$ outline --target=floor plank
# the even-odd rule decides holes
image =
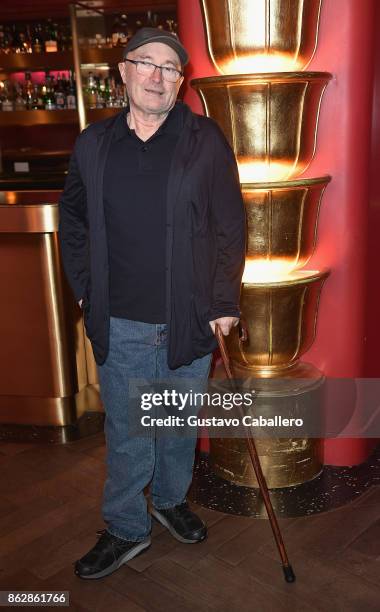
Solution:
[[[299,551],[290,558],[296,577],[296,582],[288,585],[284,580],[280,562],[256,552],[244,560],[236,569],[245,573],[259,582],[283,593],[285,600],[290,606],[289,597],[296,596],[300,610],[311,608],[321,612],[338,611],[360,612],[362,610],[378,611],[380,598],[380,588],[357,576],[354,580],[352,575],[345,571],[334,561],[324,561]]]
[[[101,513],[102,494],[106,475],[104,434],[97,435],[64,445],[28,444],[0,444],[0,468],[3,472],[0,504],[0,588],[24,590],[70,590],[70,610],[77,612],[278,612],[376,612],[380,609],[380,487],[371,487],[361,496],[346,506],[327,513],[279,521],[286,547],[297,576],[295,584],[286,584],[268,520],[229,515],[190,504],[209,526],[208,538],[198,545],[179,544],[156,520],[152,525],[152,547],[105,579],[85,581],[74,575],[73,564],[96,544],[96,531],[105,527]]]
[[[185,568],[190,568],[197,563],[201,559],[232,539],[241,532],[246,530],[250,527],[251,519],[246,517],[238,517],[226,516],[210,527],[207,539],[199,545],[192,545],[188,547],[177,547],[167,554],[167,558],[181,565]]]
[[[285,612],[298,609],[304,612],[312,612],[313,608],[308,603],[305,598],[302,602],[302,608],[298,607],[299,601],[293,585],[287,585],[287,588],[279,589],[273,588],[272,581],[259,581],[239,568],[235,567],[232,572],[230,565],[216,558],[211,554],[199,561],[197,565],[193,567],[192,572],[202,577],[217,590],[224,599],[226,610],[258,610],[262,612],[271,611]],[[271,568],[271,572],[280,570],[277,568]]]
[[[233,566],[237,565],[254,551],[269,541],[273,541],[273,535],[268,519],[251,519],[251,525],[231,539],[228,540],[214,550],[213,555]],[[278,522],[282,532],[296,519],[279,519]]]

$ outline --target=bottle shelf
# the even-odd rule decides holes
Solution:
[[[10,72],[46,70],[60,70],[71,69],[73,66],[73,55],[71,51],[66,51],[64,52],[41,53],[29,54],[21,54],[13,53],[0,55],[0,71],[6,72]]]
[[[111,48],[84,48],[80,50],[80,58],[81,64],[99,64],[103,63],[109,64],[116,67],[118,63],[122,61],[123,57],[124,49],[123,47],[113,47]]]
[[[78,114],[77,110],[62,109],[64,110],[43,110],[21,111],[4,111],[0,112],[0,126],[24,126],[70,124],[74,124],[78,123]],[[113,116],[122,110],[122,108],[102,108],[98,109],[88,109],[86,114],[89,123],[90,123]]]
[[[72,51],[61,52],[20,54],[16,53],[6,54],[0,54],[0,71],[7,72],[49,70],[68,70],[74,68],[74,64]],[[81,64],[106,64],[115,65],[122,60],[123,54],[123,47],[115,47],[113,48],[84,48],[80,50],[80,56]]]

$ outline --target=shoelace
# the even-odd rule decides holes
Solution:
[[[129,544],[129,542],[111,534],[106,530],[108,529],[101,529],[103,530],[98,530],[96,533],[99,541],[103,535],[107,534],[108,538],[107,545],[112,548],[113,551],[119,547],[123,548],[126,544]]]
[[[115,550],[116,552],[118,547],[123,547],[124,544],[125,546],[126,541],[116,537],[111,534],[106,530],[108,529],[102,529],[95,532],[98,538],[98,542],[95,546],[95,548],[99,546],[100,540],[101,537],[107,533],[108,536],[107,541],[107,546],[108,550],[111,549],[113,554],[116,560],[116,557]],[[73,565],[75,565],[75,562],[73,562]]]
[[[187,502],[183,502],[183,503],[173,507],[173,508],[170,509],[176,514],[182,515],[184,510],[188,512],[191,512]]]

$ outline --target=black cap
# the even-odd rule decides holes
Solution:
[[[188,53],[179,40],[176,34],[159,28],[149,27],[144,27],[137,30],[137,31],[128,42],[125,48],[124,57],[131,51],[140,47],[141,46],[151,42],[160,42],[165,44],[172,48],[178,55],[183,66],[187,64],[189,60]]]

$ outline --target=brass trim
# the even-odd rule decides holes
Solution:
[[[46,204],[30,205],[17,205],[13,206],[7,205],[0,205],[0,233],[52,233],[57,232],[59,219],[58,204]]]
[[[76,5],[72,3],[69,4],[70,14],[70,18],[72,34],[74,69],[76,77],[77,106],[80,131],[84,130],[87,124],[86,111],[83,94],[83,88],[81,68],[81,63],[79,43],[78,35],[77,22]]]
[[[311,186],[326,183],[326,186],[332,179],[332,177],[328,175],[322,177],[312,178],[299,179],[283,181],[262,182],[246,183],[241,183],[242,190],[254,190],[287,189],[291,187]]]
[[[275,72],[271,73],[237,74],[199,78],[190,80],[190,84],[193,88],[195,86],[208,85],[224,87],[225,85],[238,84],[258,83],[267,82],[273,83],[284,82],[290,83],[291,82],[313,81],[314,82],[319,81],[323,82],[331,80],[334,76],[328,72]]]
[[[62,278],[59,267],[59,254],[58,237],[56,233],[54,234],[44,234],[42,237],[43,242],[41,264],[42,262],[42,273],[44,277],[45,300],[49,329],[49,338],[51,359],[53,366],[52,371],[55,381],[55,388],[60,396],[64,396],[72,392],[73,388],[73,379],[68,347],[68,341],[64,309],[65,300],[63,295]]]
[[[289,287],[297,285],[303,285],[312,283],[319,279],[325,279],[329,276],[330,272],[329,270],[319,271],[306,271],[298,270],[287,276],[285,279],[276,281],[264,282],[244,282],[242,286],[249,288],[263,288],[267,289],[279,287]]]
[[[0,422],[3,424],[30,425],[41,426],[63,426],[75,423],[80,416],[86,411],[97,412],[103,412],[98,385],[88,385],[75,395],[68,397],[41,397],[19,396],[0,396]]]

